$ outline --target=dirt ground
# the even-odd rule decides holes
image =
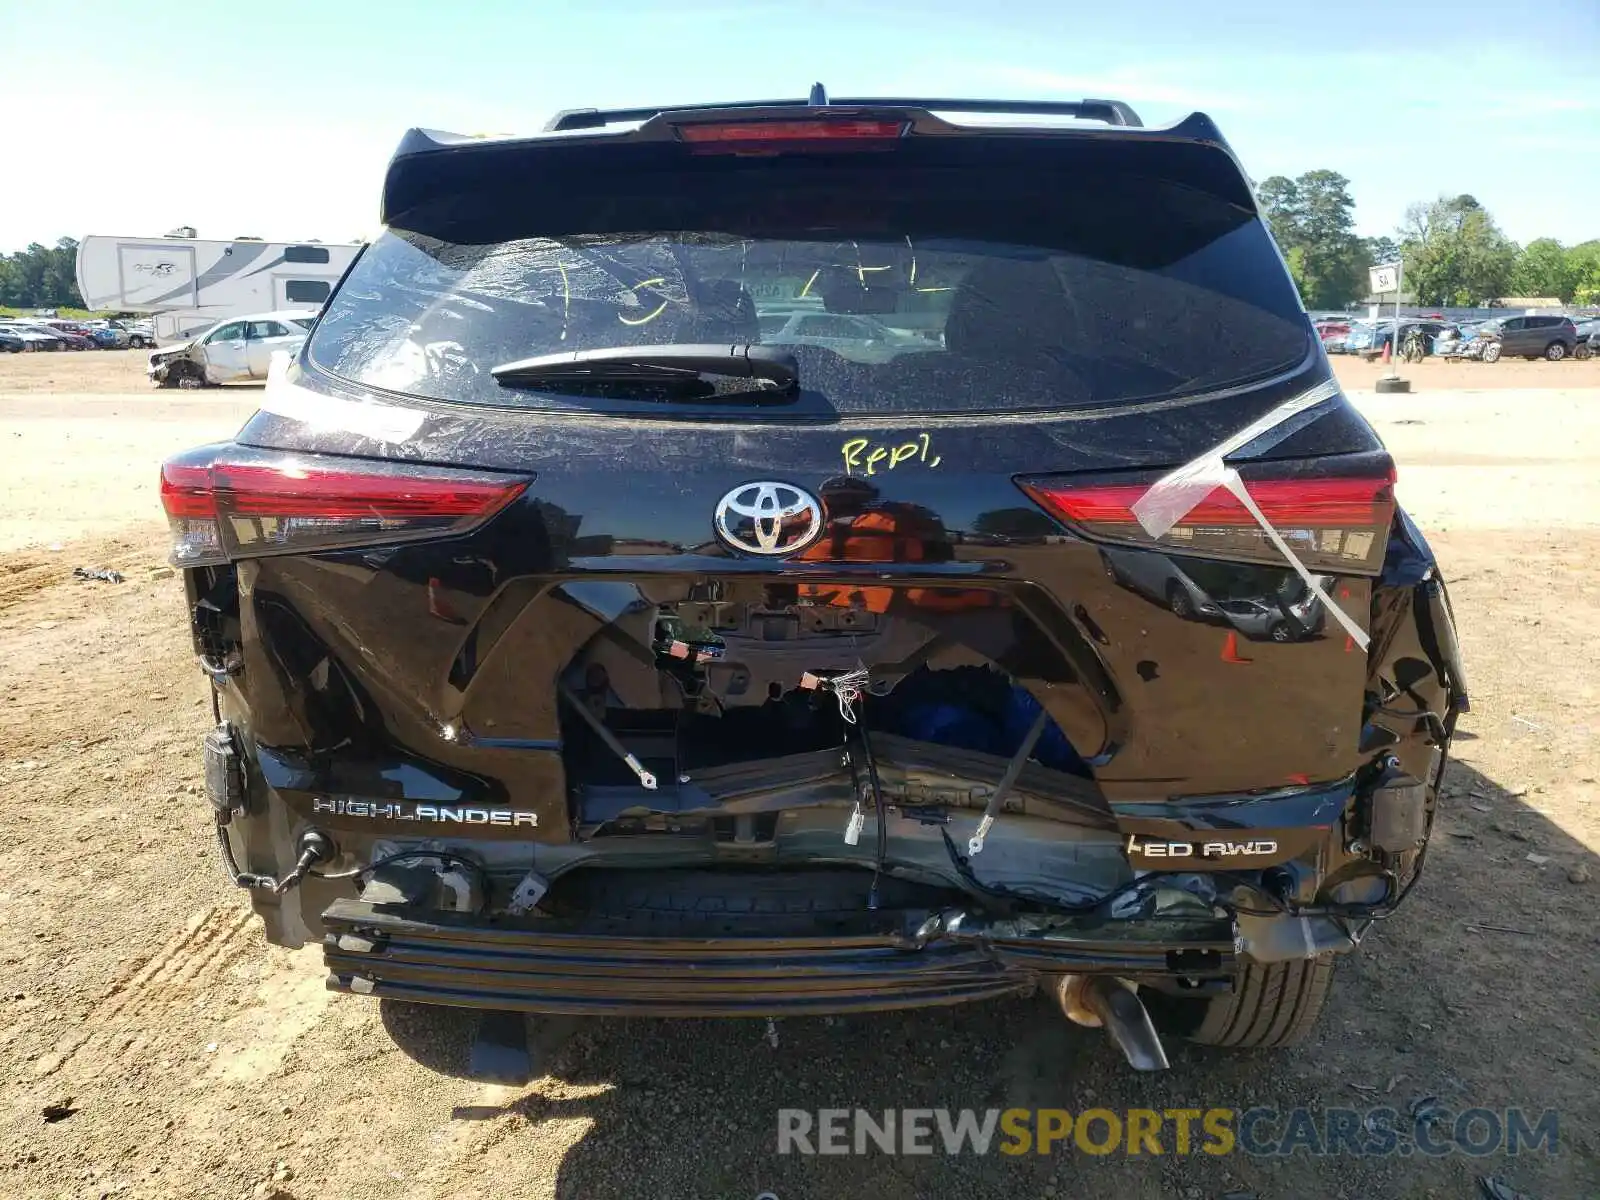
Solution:
[[[166,574],[153,467],[170,450],[230,435],[252,408],[252,392],[156,393],[141,383],[137,354],[0,358],[0,825],[9,835],[0,846],[0,1197],[758,1197],[1082,1197],[1295,1200],[1469,1200],[1478,1175],[1496,1176],[1539,1200],[1600,1196],[1600,938],[1594,916],[1600,896],[1600,681],[1600,363],[1431,365],[1406,369],[1417,394],[1382,398],[1358,392],[1366,365],[1340,361],[1338,371],[1399,458],[1402,498],[1435,542],[1457,611],[1472,697],[1426,875],[1408,905],[1344,962],[1317,1036],[1294,1051],[1234,1056],[1175,1046],[1171,1072],[1133,1075],[1102,1036],[1069,1026],[1038,1001],[844,1021],[783,1020],[774,1046],[760,1022],[539,1021],[546,1073],[528,1088],[489,1087],[463,1078],[470,1025],[464,1017],[326,994],[318,952],[269,949],[214,862],[197,742],[209,721],[204,682],[191,660],[179,583]],[[1407,1108],[1428,1096],[1456,1114],[1470,1107],[1559,1111],[1559,1153],[1515,1157],[1110,1157],[802,1158],[775,1154],[778,1108],[1151,1107]],[[74,581],[74,566],[115,566],[123,584]]]

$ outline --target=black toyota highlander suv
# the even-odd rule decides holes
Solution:
[[[1164,1066],[1163,1034],[1249,1048],[1301,1037],[1323,1004],[1336,958],[1397,907],[1419,876],[1451,732],[1466,701],[1449,604],[1427,543],[1396,502],[1393,460],[1338,387],[1238,163],[1207,116],[1149,130],[1122,104],[829,99],[818,86],[808,100],[560,114],[540,136],[491,140],[408,133],[383,182],[383,234],[366,248],[238,437],[165,462],[161,489],[218,718],[204,751],[222,858],[279,945],[321,940],[334,989],[484,1011],[482,1049],[515,1042],[522,1013],[773,1016],[945,1005],[1043,989],[1077,1022],[1105,1026],[1135,1067]]]

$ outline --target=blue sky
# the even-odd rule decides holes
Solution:
[[[673,3],[460,0],[186,5],[181,21],[150,2],[55,7],[32,0],[0,0],[0,89],[8,115],[0,127],[0,250],[87,233],[149,234],[190,223],[204,236],[346,239],[372,230],[382,170],[401,132],[411,124],[467,132],[534,132],[556,108],[802,95],[814,78],[842,94],[1126,98],[1154,125],[1202,108],[1214,115],[1255,179],[1327,166],[1351,178],[1361,233],[1390,233],[1410,201],[1467,191],[1479,197],[1515,240],[1600,238],[1600,0],[1544,0],[1527,20],[1502,0],[1435,5],[1164,0],[1083,3],[1079,0],[893,0]]]

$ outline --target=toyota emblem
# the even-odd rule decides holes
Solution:
[[[823,531],[823,513],[819,501],[806,491],[786,483],[761,481],[743,484],[725,494],[716,506],[714,522],[717,533],[730,547],[751,555],[778,556],[796,552],[813,542]]]

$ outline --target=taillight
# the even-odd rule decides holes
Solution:
[[[676,126],[676,136],[696,153],[762,154],[789,151],[822,150],[888,149],[905,133],[906,122],[871,119],[827,118],[823,119],[686,123]]]
[[[169,462],[162,465],[160,493],[172,533],[171,561],[178,566],[198,566],[225,562],[227,557],[222,548],[217,510],[208,467]]]
[[[160,491],[173,535],[172,561],[179,566],[210,565],[242,557],[367,545],[457,534],[481,524],[514,500],[528,486],[528,478],[442,468],[297,456],[242,454],[199,463],[184,456],[163,464]]]
[[[1017,481],[1024,491],[1050,513],[1094,540],[1159,548],[1180,554],[1281,564],[1282,558],[1253,514],[1229,489],[1218,486],[1198,502],[1162,536],[1152,536],[1136,516],[1133,505],[1150,490],[1150,483],[1092,483],[1059,478],[1034,478]],[[1374,574],[1382,567],[1395,506],[1392,470],[1385,475],[1335,478],[1259,478],[1244,481],[1249,494],[1265,519],[1308,568]]]

